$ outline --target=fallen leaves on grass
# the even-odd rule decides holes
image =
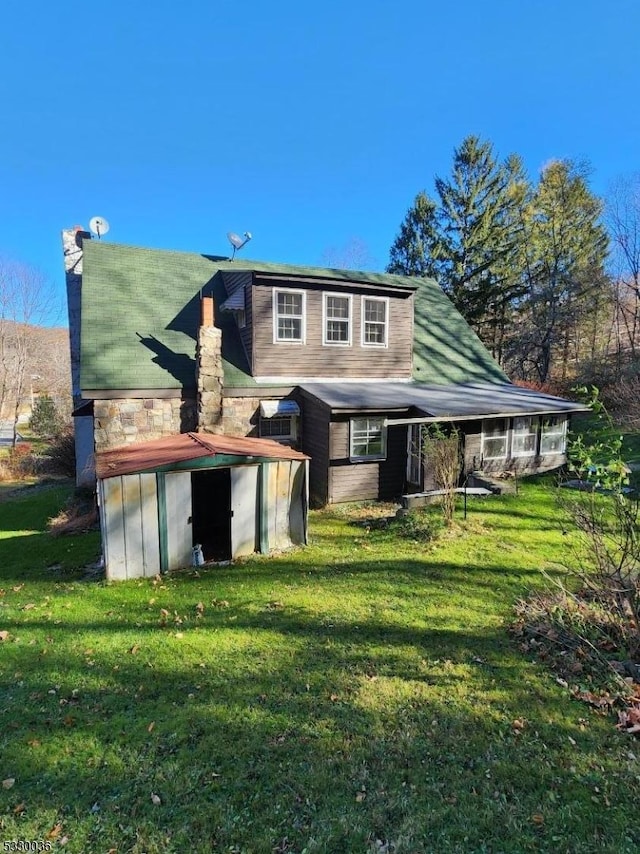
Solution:
[[[7,778],[2,781],[2,787],[5,789],[9,789],[13,787],[15,783],[15,778]]]
[[[0,630],[0,642],[2,642],[6,641],[10,637],[10,633],[6,630],[2,630],[1,632]]]
[[[627,733],[636,735],[640,734],[640,705],[634,705],[618,712],[618,721],[617,728]]]
[[[158,806],[162,804],[161,798],[155,793],[151,793],[151,800],[154,805]]]

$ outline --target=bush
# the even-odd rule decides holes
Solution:
[[[75,439],[73,430],[69,429],[65,429],[54,439],[48,450],[52,470],[66,476],[75,478],[76,470],[75,445]]]

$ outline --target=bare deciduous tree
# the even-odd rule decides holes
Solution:
[[[13,444],[17,439],[17,426],[21,403],[26,390],[30,388],[31,380],[30,366],[35,345],[33,327],[49,320],[55,307],[52,289],[39,271],[30,266],[8,258],[0,258],[0,416],[13,424]]]

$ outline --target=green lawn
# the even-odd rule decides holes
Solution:
[[[321,852],[325,854],[484,852],[637,852],[640,848],[640,745],[614,729],[613,722],[572,699],[543,666],[528,659],[506,632],[514,600],[542,582],[540,571],[557,572],[565,543],[552,488],[529,481],[518,495],[473,502],[467,521],[432,545],[357,524],[346,511],[312,513],[310,547],[267,559],[258,556],[235,565],[110,586],[84,577],[83,567],[96,558],[96,534],[52,540],[44,531],[46,518],[54,514],[65,496],[60,487],[0,505],[0,630],[10,634],[0,645],[0,816],[0,840],[45,840],[70,852],[257,852]]]

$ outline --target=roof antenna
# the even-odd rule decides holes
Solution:
[[[93,216],[89,222],[89,227],[92,233],[96,235],[100,240],[102,235],[107,233],[110,227],[108,222],[105,218],[98,216]]]
[[[252,239],[252,234],[249,232],[244,232],[244,239],[234,232],[228,232],[227,236],[233,248],[233,254],[229,260],[233,261],[235,257],[236,251],[240,250],[248,241]]]

